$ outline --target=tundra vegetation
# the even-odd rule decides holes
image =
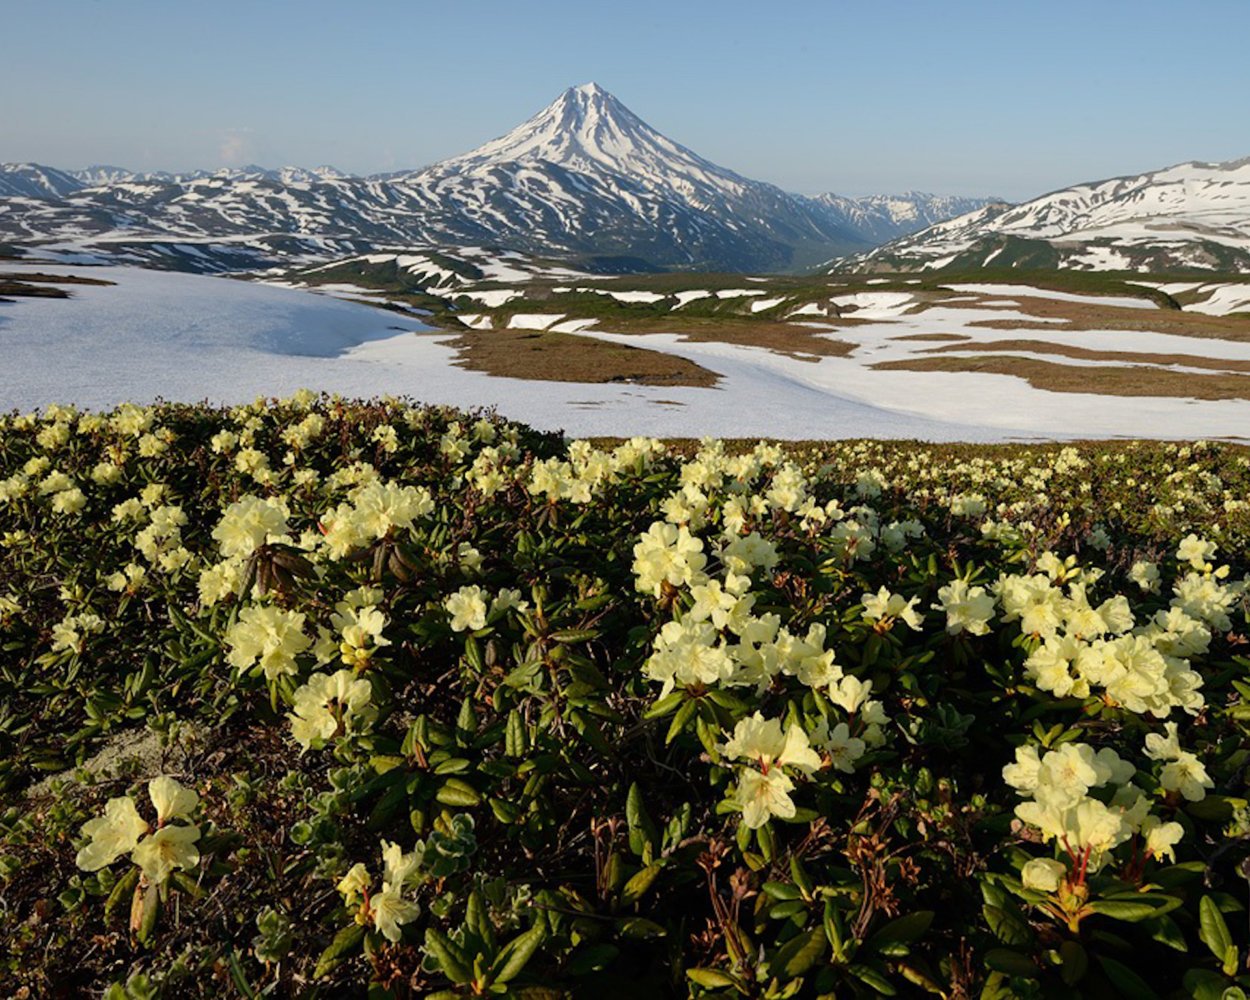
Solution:
[[[229,409],[167,404],[88,414],[62,405],[0,421],[0,977],[17,996],[706,997],[1241,997],[1246,985],[1250,813],[1245,782],[1250,693],[1247,623],[1250,457],[1216,443],[961,447],[908,443],[570,442],[483,414],[303,394]]]

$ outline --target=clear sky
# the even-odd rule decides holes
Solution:
[[[234,165],[328,165],[363,173],[421,166],[474,147],[525,120],[568,86],[596,80],[657,129],[717,163],[796,192],[862,194],[910,189],[1022,199],[1076,182],[1153,169],[1188,159],[1219,160],[1250,156],[1250,0],[951,0],[773,1],[638,0],[614,4],[586,0],[377,0],[59,0],[55,3],[0,0],[0,161],[36,161],[71,169],[101,162],[144,171]]]

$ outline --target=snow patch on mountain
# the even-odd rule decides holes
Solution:
[[[1250,158],[1220,163],[1191,162],[1144,174],[1076,185],[1014,206],[991,204],[840,262],[834,270],[930,270],[946,266],[1064,267],[1089,270],[1165,271],[1174,270],[1217,270],[1250,273]]]

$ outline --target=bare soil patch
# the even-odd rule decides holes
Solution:
[[[1002,330],[1059,329],[1053,320],[1061,319],[1067,323],[1063,330],[1111,330],[1142,331],[1210,339],[1219,339],[1244,342],[1250,341],[1250,323],[1245,318],[1211,316],[1171,309],[1152,310],[1080,303],[1026,296],[1010,296],[1017,301],[1023,314],[1019,320],[996,319],[970,322],[968,326]],[[1052,321],[1041,323],[1030,322],[1029,317]],[[977,308],[979,304],[968,303],[968,308]]]
[[[105,286],[116,284],[110,281],[73,276],[55,275],[37,272],[27,273],[0,272],[0,301],[8,301],[3,296],[30,298],[49,298],[66,299],[70,297],[69,292],[57,286],[64,284]]]
[[[995,355],[982,358],[930,357],[883,362],[873,365],[873,369],[933,372],[966,372],[1011,375],[1026,379],[1033,387],[1047,391],[1142,397],[1175,397],[1211,400],[1226,399],[1250,399],[1250,377],[1234,374],[1199,375],[1147,367],[1120,367],[1114,366],[1082,367],[1005,355]]]
[[[0,272],[0,281],[10,280],[33,283],[48,284],[71,284],[105,286],[112,286],[115,282],[103,279],[90,278],[74,275],[58,275],[39,272]]]
[[[718,375],[686,359],[649,350],[565,333],[507,329],[483,331],[463,331],[451,344],[459,353],[458,363],[461,367],[498,376],[540,381],[576,382],[597,384],[622,382],[662,386],[710,387],[719,383]]]
[[[1217,371],[1250,372],[1250,361],[1214,358],[1187,354],[1168,354],[1126,351],[1103,351],[1028,339],[1011,339],[991,342],[974,342],[930,348],[921,353],[934,354],[956,351],[994,353],[1023,351],[1058,355],[1079,360],[1133,362],[1151,365],[1180,365]]]

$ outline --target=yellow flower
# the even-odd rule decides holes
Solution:
[[[476,631],[485,627],[488,607],[484,598],[482,588],[476,585],[461,587],[457,592],[444,599],[444,606],[451,616],[450,626],[454,632]]]
[[[91,838],[91,842],[79,851],[76,858],[77,866],[86,871],[96,871],[110,864],[122,855],[134,849],[141,836],[149,830],[149,825],[139,815],[132,798],[123,796],[111,799],[106,804],[104,815],[91,820],[83,825],[82,833]]]
[[[370,899],[372,918],[376,929],[389,941],[393,943],[398,942],[402,934],[401,926],[416,919],[420,913],[420,907],[415,903],[403,899],[397,891],[385,890]]]
[[[200,829],[194,826],[169,825],[144,838],[132,851],[132,860],[139,865],[148,881],[158,884],[163,883],[175,869],[190,870],[199,864],[200,855],[195,843],[200,838]]]
[[[746,759],[758,765],[762,771],[769,772],[776,766],[792,766],[806,773],[814,772],[822,766],[820,756],[811,749],[806,732],[799,725],[791,724],[783,734],[780,720],[765,718],[757,711],[753,716],[742,719],[736,725],[733,736],[723,747],[726,757]]]
[[[1047,893],[1056,892],[1068,873],[1065,865],[1053,859],[1033,859],[1025,864],[1021,872],[1021,880],[1024,888]]]
[[[164,824],[172,820],[189,820],[199,801],[199,796],[195,791],[184,786],[171,777],[163,775],[153,779],[149,784],[149,794],[152,802],[157,811],[158,824]]]
[[[747,767],[740,775],[735,797],[743,812],[743,822],[750,828],[755,829],[764,825],[773,815],[785,819],[793,817],[796,813],[796,806],[788,793],[794,788],[793,781],[778,768],[771,769],[766,773]]]
[[[363,898],[372,880],[364,863],[356,863],[337,884],[336,888],[343,895],[345,905],[351,907],[360,902]]]
[[[211,535],[218,543],[221,554],[225,557],[245,557],[275,536],[285,536],[287,532],[287,512],[282,505],[249,494],[228,506]]]
[[[302,631],[306,619],[303,613],[287,611],[271,606],[253,605],[243,609],[234,625],[227,631],[226,640],[230,648],[226,661],[239,669],[246,669],[259,662],[267,679],[272,680],[281,675],[296,673],[295,657],[312,645],[312,641]]]
[[[293,738],[306,748],[319,748],[328,740],[343,732],[358,731],[368,726],[376,715],[376,710],[370,705],[372,685],[366,680],[358,677],[350,670],[339,670],[333,675],[315,674],[294,693],[294,711],[287,716],[291,720]]]

